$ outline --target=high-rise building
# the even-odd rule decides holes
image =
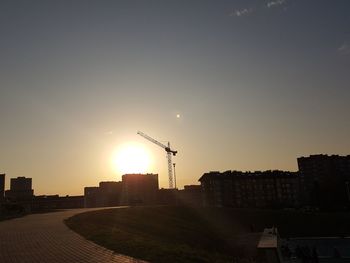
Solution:
[[[16,177],[18,178],[11,178],[10,183],[10,189],[5,192],[6,197],[15,201],[21,201],[30,200],[33,196],[34,190],[33,192],[32,185],[32,178],[20,177]]]
[[[307,193],[305,197],[305,203],[310,205],[321,206],[319,207],[338,208],[348,206],[350,205],[350,155],[346,156],[332,155],[311,155],[308,157],[301,157],[297,159],[300,174],[304,181],[305,185],[305,193]]]
[[[299,195],[300,185],[299,177],[297,172],[291,172],[274,170],[276,171],[267,171],[243,172],[239,171],[213,172],[205,173],[199,180],[201,184],[202,188],[203,201],[205,206],[230,207],[256,207],[260,208],[269,207],[295,207],[300,205]]]
[[[144,205],[155,204],[157,201],[157,196],[159,188],[158,179],[158,174],[126,174],[122,176],[123,190],[122,201],[124,204],[139,205]]]
[[[0,202],[3,198],[4,200],[5,186],[5,174],[0,174]]]

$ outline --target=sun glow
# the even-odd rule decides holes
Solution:
[[[117,172],[121,174],[134,173],[144,173],[149,172],[150,162],[150,155],[142,145],[134,143],[130,143],[123,145],[117,149],[114,153],[112,157],[112,161],[113,169]]]

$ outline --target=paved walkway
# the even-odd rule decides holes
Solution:
[[[76,214],[87,211],[95,210],[97,209],[73,209],[64,211],[44,214],[36,214],[30,215],[20,218],[0,222],[0,263],[32,263],[36,262],[51,263],[61,263],[80,262],[84,263],[125,262],[143,262],[123,255],[117,254],[94,243],[85,239],[68,228],[63,222],[64,219]]]

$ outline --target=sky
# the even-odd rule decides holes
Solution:
[[[177,186],[197,183],[203,172],[233,170],[297,170],[297,157],[320,153],[350,155],[350,102],[350,1],[346,0],[214,0],[176,0],[64,1],[5,0],[0,3],[0,173],[6,173],[6,188],[9,189],[9,178],[24,176],[32,178],[35,194],[79,195],[83,193],[84,186],[95,186],[101,181],[120,181],[122,176],[110,165],[113,152],[122,145],[132,142],[144,146],[151,158],[151,165],[148,172],[158,173],[160,187],[168,187],[167,164],[164,150],[136,134],[139,130],[162,142],[169,141],[178,154],[173,160],[176,164]]]

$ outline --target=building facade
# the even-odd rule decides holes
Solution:
[[[308,157],[301,157],[297,159],[300,175],[303,178],[305,187],[305,203],[309,205],[327,208],[335,208],[348,207],[350,203],[350,155],[346,156],[332,155],[311,155]]]
[[[297,172],[291,172],[274,170],[276,171],[266,171],[244,172],[240,171],[212,172],[206,173],[199,179],[202,188],[203,206],[229,207],[234,207],[249,208],[247,207],[263,208],[296,207],[300,205],[299,195],[301,182],[300,177]]]
[[[122,203],[130,205],[147,205],[156,204],[157,200],[159,187],[158,178],[158,174],[126,174],[122,176],[123,191],[122,196]]]

